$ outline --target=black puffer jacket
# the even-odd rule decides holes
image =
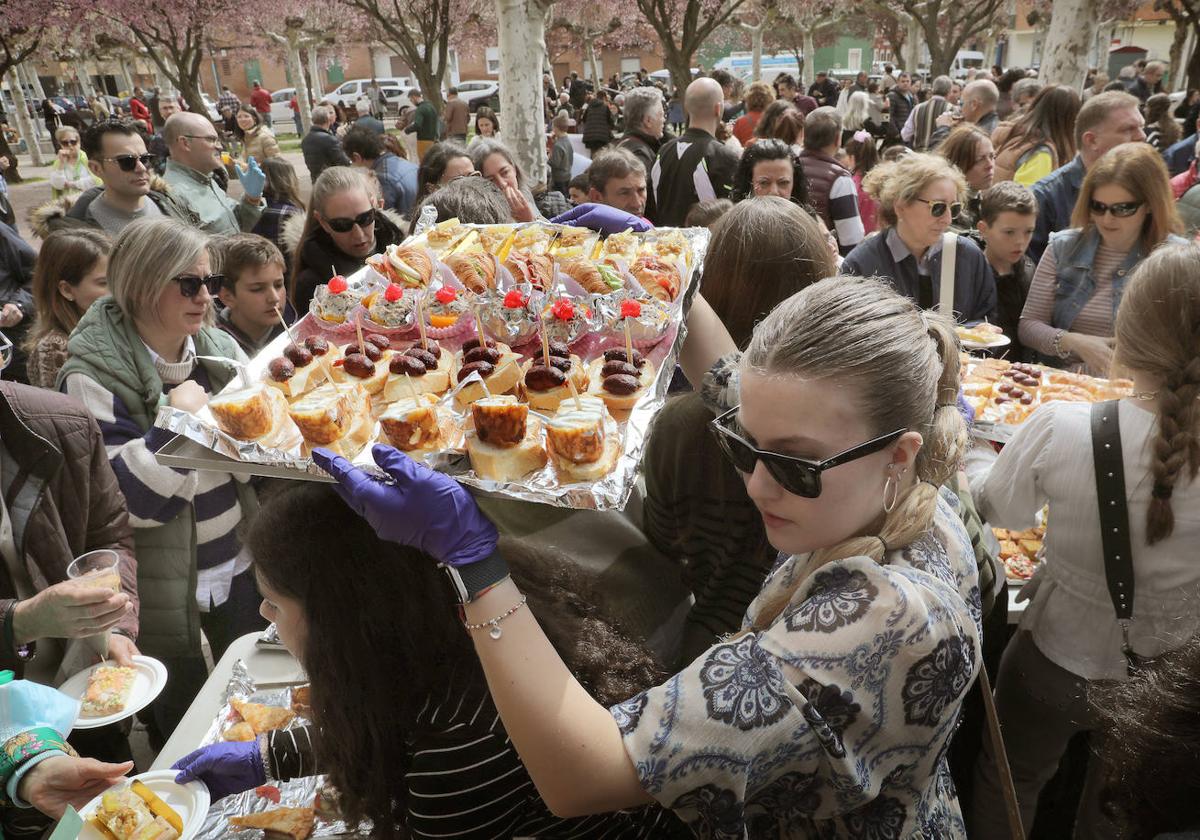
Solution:
[[[291,301],[299,316],[307,315],[316,287],[328,281],[332,266],[341,275],[348,276],[363,267],[365,260],[348,255],[341,251],[322,228],[317,227],[309,237],[301,239],[305,216],[297,214],[285,222],[283,237],[294,260],[295,280],[291,290]],[[378,214],[375,224],[375,246],[372,253],[382,252],[387,246],[402,242],[405,237],[401,227],[403,220],[393,213],[383,211]]]
[[[586,107],[583,120],[582,142],[588,147],[603,145],[612,141],[614,122],[612,113],[608,106],[608,102],[595,100]]]

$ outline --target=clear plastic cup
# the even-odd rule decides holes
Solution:
[[[117,552],[107,549],[102,549],[89,552],[74,559],[67,569],[67,578],[85,587],[105,589],[115,594],[121,593],[120,564],[120,557]],[[88,646],[103,659],[107,659],[109,640],[111,631],[104,632],[87,638]]]

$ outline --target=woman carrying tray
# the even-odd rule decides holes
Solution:
[[[969,474],[980,512],[995,525],[1019,530],[1034,525],[1037,512],[1049,503],[1044,562],[1028,588],[1036,593],[1005,651],[996,682],[996,702],[1025,830],[1034,820],[1039,792],[1055,771],[1071,737],[1078,732],[1102,730],[1098,715],[1087,699],[1090,684],[1130,679],[1125,646],[1135,658],[1155,657],[1181,646],[1200,629],[1195,603],[1200,596],[1200,569],[1195,562],[1195,547],[1200,541],[1200,484],[1194,480],[1198,465],[1200,361],[1196,351],[1200,324],[1200,280],[1195,271],[1200,249],[1194,245],[1162,247],[1142,261],[1129,283],[1117,317],[1115,358],[1134,380],[1134,395],[1117,403],[1056,402],[1044,405],[1022,424],[998,457],[989,445],[972,450]],[[972,837],[1009,838],[998,777],[986,752],[977,760]],[[1117,836],[1100,811],[1103,764],[1090,760],[1074,836],[1085,838]],[[1095,464],[1094,451],[1100,443],[1116,454],[1124,474],[1122,490],[1103,504],[1096,474],[1108,481],[1118,470]],[[1102,408],[1101,423],[1117,425],[1115,440],[1098,439],[1091,411]],[[1105,558],[1132,553],[1128,585]],[[1110,592],[1128,593],[1131,616],[1121,619]],[[1114,527],[1127,534],[1129,551],[1108,550]],[[1102,521],[1101,511],[1125,510],[1127,522]]]
[[[955,404],[958,388],[957,344],[948,324],[873,280],[834,278],[812,285],[781,304],[756,330],[745,356],[727,355],[713,366],[704,391],[724,410],[714,425],[762,515],[771,544],[787,554],[749,610],[742,634],[717,643],[668,681],[606,710],[576,681],[544,635],[496,548],[496,531],[461,485],[382,446],[373,453],[395,484],[378,482],[339,458],[318,452],[317,459],[340,481],[339,492],[386,540],[417,546],[444,564],[464,605],[465,620],[503,722],[542,798],[557,815],[582,815],[659,802],[705,837],[776,836],[966,836],[944,758],[963,697],[980,663],[979,592],[971,544],[950,503],[937,489],[956,469],[966,431]],[[711,362],[734,348],[710,309],[694,307],[683,367],[696,382]]]
[[[139,595],[142,601],[138,644],[142,652],[164,661],[170,679],[153,706],[153,741],[168,738],[207,676],[201,645],[201,627],[217,659],[233,639],[266,625],[257,614],[258,595],[237,535],[238,524],[254,515],[258,502],[247,477],[212,471],[181,471],[157,463],[154,453],[174,436],[152,424],[161,405],[195,413],[237,373],[233,363],[247,361],[234,340],[212,324],[212,300],[223,278],[211,270],[208,236],[175,220],[161,219],[133,222],[118,237],[110,255],[107,276],[111,294],[93,303],[68,338],[69,357],[58,377],[59,387],[83,403],[97,421],[133,523]]]

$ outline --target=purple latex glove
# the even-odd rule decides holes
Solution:
[[[389,446],[376,444],[371,451],[377,465],[392,478],[394,483],[387,483],[353,466],[344,458],[321,448],[313,450],[313,461],[338,481],[334,488],[345,502],[369,523],[381,539],[418,548],[437,560],[451,566],[462,566],[485,559],[495,551],[498,538],[496,527],[482,512],[469,492],[453,478],[433,470]]]
[[[172,769],[180,770],[175,780],[178,785],[197,779],[206,785],[213,801],[228,795],[252,789],[266,783],[266,776],[257,740],[245,742],[225,742],[209,745],[192,752],[172,765]]]
[[[584,203],[550,220],[554,223],[585,227],[607,234],[617,233],[630,229],[637,232],[649,231],[652,226],[644,219],[609,205],[590,203]]]

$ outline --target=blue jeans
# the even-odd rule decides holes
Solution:
[[[302,124],[300,115],[298,112],[293,114],[293,117],[297,135],[302,137],[303,135]]]

